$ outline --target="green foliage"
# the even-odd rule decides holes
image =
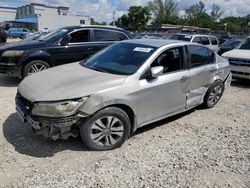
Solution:
[[[107,22],[102,21],[104,22],[98,22],[96,21],[92,18],[90,18],[90,24],[93,25],[107,25]]]
[[[163,23],[169,23],[173,22],[174,18],[178,18],[178,11],[177,7],[178,3],[173,0],[153,0],[155,1],[150,1],[148,4],[149,7],[154,16],[153,24],[156,25],[160,25]]]
[[[205,13],[206,13],[205,4],[201,1],[199,1],[199,2],[191,6],[187,9],[185,11],[185,15],[187,19],[191,21],[192,20],[196,19],[201,15]]]
[[[150,18],[150,11],[148,7],[136,6],[131,6],[128,11],[128,14],[125,14],[123,15],[117,20],[116,25],[123,28],[129,28],[134,31],[140,31],[144,30]]]
[[[223,12],[219,6],[219,5],[213,3],[212,7],[212,11],[211,11],[210,15],[213,21],[215,22],[222,16]]]

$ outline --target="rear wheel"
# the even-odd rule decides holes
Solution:
[[[25,77],[33,74],[47,69],[51,67],[50,66],[47,62],[40,60],[34,60],[30,62],[26,65],[25,66],[23,70],[23,77]]]
[[[207,92],[204,98],[204,103],[203,103],[206,108],[211,108],[215,106],[218,102],[220,99],[224,91],[224,83],[222,82],[217,81],[211,85],[207,91]]]
[[[122,110],[118,108],[114,107],[109,107],[98,112],[85,122],[82,123],[80,127],[80,132],[83,143],[90,149],[93,150],[109,150],[114,149],[119,147],[128,139],[130,131],[130,127],[131,127],[129,118],[127,114]]]

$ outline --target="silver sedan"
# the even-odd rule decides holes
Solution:
[[[55,139],[81,135],[84,145],[93,150],[107,150],[119,147],[140,127],[159,120],[191,109],[202,104],[205,108],[210,108],[216,105],[223,93],[226,85],[230,83],[231,76],[228,62],[206,47],[198,44],[169,40],[160,40],[140,39],[120,42],[105,49],[84,61],[52,68],[35,74],[24,79],[19,86],[16,101],[16,109],[22,120],[30,124],[36,132],[50,138]]]

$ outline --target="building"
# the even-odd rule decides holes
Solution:
[[[16,8],[5,7],[1,7],[0,5],[0,23],[4,23],[2,22],[9,20],[14,20],[16,18],[16,14],[17,10]]]
[[[22,27],[26,27],[30,29],[41,30],[45,29],[45,28],[49,30],[54,30],[60,27],[65,26],[79,25],[86,24],[90,25],[90,18],[85,16],[70,15],[69,12],[69,7],[58,6],[49,6],[42,4],[32,3],[32,4],[10,9],[13,12],[7,12],[5,11],[9,8],[3,7],[3,10],[0,9],[0,20],[2,20],[6,23],[8,23],[14,25],[22,25]],[[6,12],[4,17],[2,19],[2,11]],[[13,20],[13,14],[15,11],[15,16]]]

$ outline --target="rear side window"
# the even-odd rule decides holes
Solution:
[[[74,32],[70,34],[71,38],[70,43],[76,43],[85,42],[89,42],[90,40],[90,31],[88,30],[80,30],[75,32]]]
[[[187,46],[188,51],[189,55],[190,68],[193,68],[209,64],[214,62],[215,60],[215,54],[210,50],[204,47],[200,46],[188,45],[190,46]]]
[[[208,37],[203,36],[201,37],[200,38],[200,43],[204,45],[209,45],[210,43]]]
[[[113,32],[113,33],[115,37],[118,41],[127,40],[128,38],[126,35],[120,32]]]
[[[214,37],[209,37],[212,45],[218,45],[218,42],[216,38]]]
[[[94,35],[95,41],[116,41],[112,31],[106,30],[99,30],[95,29],[94,31]]]

